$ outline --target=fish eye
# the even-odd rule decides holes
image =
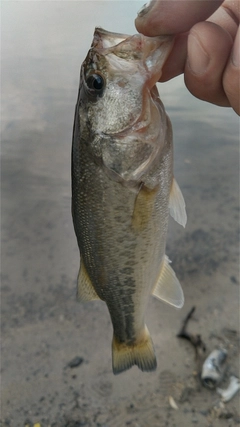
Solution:
[[[94,90],[96,93],[101,94],[103,90],[105,85],[105,81],[103,77],[99,74],[92,74],[87,78],[86,83],[88,87],[90,90]]]

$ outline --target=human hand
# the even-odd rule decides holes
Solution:
[[[240,81],[240,31],[239,27],[240,15],[240,1],[228,0],[223,1],[219,0],[153,0],[144,9],[140,11],[135,23],[137,30],[147,36],[156,36],[170,34],[176,35],[173,49],[164,67],[160,81],[166,81],[184,72],[185,84],[191,93],[198,98],[220,106],[231,106],[240,115],[239,89]]]

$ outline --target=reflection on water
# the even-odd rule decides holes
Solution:
[[[10,336],[3,351],[3,360],[7,360],[4,384],[4,415],[8,414],[8,400],[14,396],[16,413],[11,408],[11,417],[19,417],[21,407],[32,407],[28,397],[34,394],[29,381],[26,396],[19,391],[27,386],[21,383],[34,372],[36,363],[46,362],[46,353],[50,351],[48,369],[56,375],[51,387],[62,388],[62,380],[55,371],[54,361],[57,357],[56,367],[61,366],[78,348],[79,337],[84,335],[85,319],[95,319],[96,311],[107,323],[107,315],[102,305],[91,305],[81,311],[75,301],[75,286],[79,257],[71,220],[70,167],[71,136],[74,111],[78,88],[80,66],[91,43],[94,26],[99,25],[108,30],[126,33],[135,33],[133,20],[142,3],[138,1],[22,2],[2,2],[2,203],[3,327]],[[188,93],[181,76],[168,83],[159,85],[161,96],[173,123],[175,146],[175,174],[182,188],[187,203],[189,222],[185,233],[171,222],[168,245],[170,258],[175,259],[175,270],[184,276],[186,293],[186,299],[207,306],[196,284],[202,274],[223,269],[226,277],[237,277],[237,261],[238,243],[237,232],[239,207],[238,190],[238,117],[229,109],[223,109],[197,100]],[[232,287],[231,306],[221,281],[217,284],[221,290],[219,301],[211,290],[216,306],[224,301],[229,313],[229,322],[234,325],[235,292]],[[39,362],[35,362],[36,353],[31,353],[35,347],[42,348],[44,339],[57,350],[44,350]],[[110,362],[110,337],[108,343],[96,357],[96,361],[106,352],[106,367]],[[21,354],[22,374],[18,369],[14,354]],[[193,270],[197,272],[195,287],[188,285]],[[62,316],[67,320],[59,326],[53,323]],[[85,317],[80,325],[78,319],[83,311]],[[45,325],[44,321],[53,322],[51,328]],[[141,381],[141,373],[137,374],[133,370],[135,376]],[[57,345],[54,340],[58,336],[62,337]],[[171,319],[180,315],[170,312]],[[94,380],[87,370],[89,382]],[[106,322],[104,331],[111,328]],[[90,341],[91,335],[88,330],[86,336]],[[55,331],[54,336],[50,338],[51,331]]]

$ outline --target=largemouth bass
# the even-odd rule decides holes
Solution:
[[[92,45],[81,68],[80,85],[75,115],[72,152],[72,209],[73,221],[81,258],[78,280],[78,300],[85,301],[100,299],[106,302],[110,314],[113,327],[112,356],[113,371],[115,375],[136,365],[143,371],[151,371],[156,369],[156,358],[152,341],[144,319],[147,304],[150,294],[176,307],[182,307],[184,299],[180,284],[165,255],[166,237],[168,225],[169,213],[184,227],[186,223],[185,203],[180,190],[173,176],[173,156],[171,123],[166,114],[155,84],[160,77],[162,68],[171,50],[173,42],[172,36],[148,38],[140,34],[131,36],[109,32],[96,27]]]

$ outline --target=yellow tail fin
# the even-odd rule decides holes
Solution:
[[[123,343],[119,342],[115,336],[113,336],[112,349],[112,358],[113,372],[115,375],[120,373],[131,368],[133,365],[137,365],[140,370],[145,371],[153,371],[156,369],[157,365],[153,344],[149,332],[146,326],[140,339],[138,339],[135,344],[127,345],[124,341]]]

